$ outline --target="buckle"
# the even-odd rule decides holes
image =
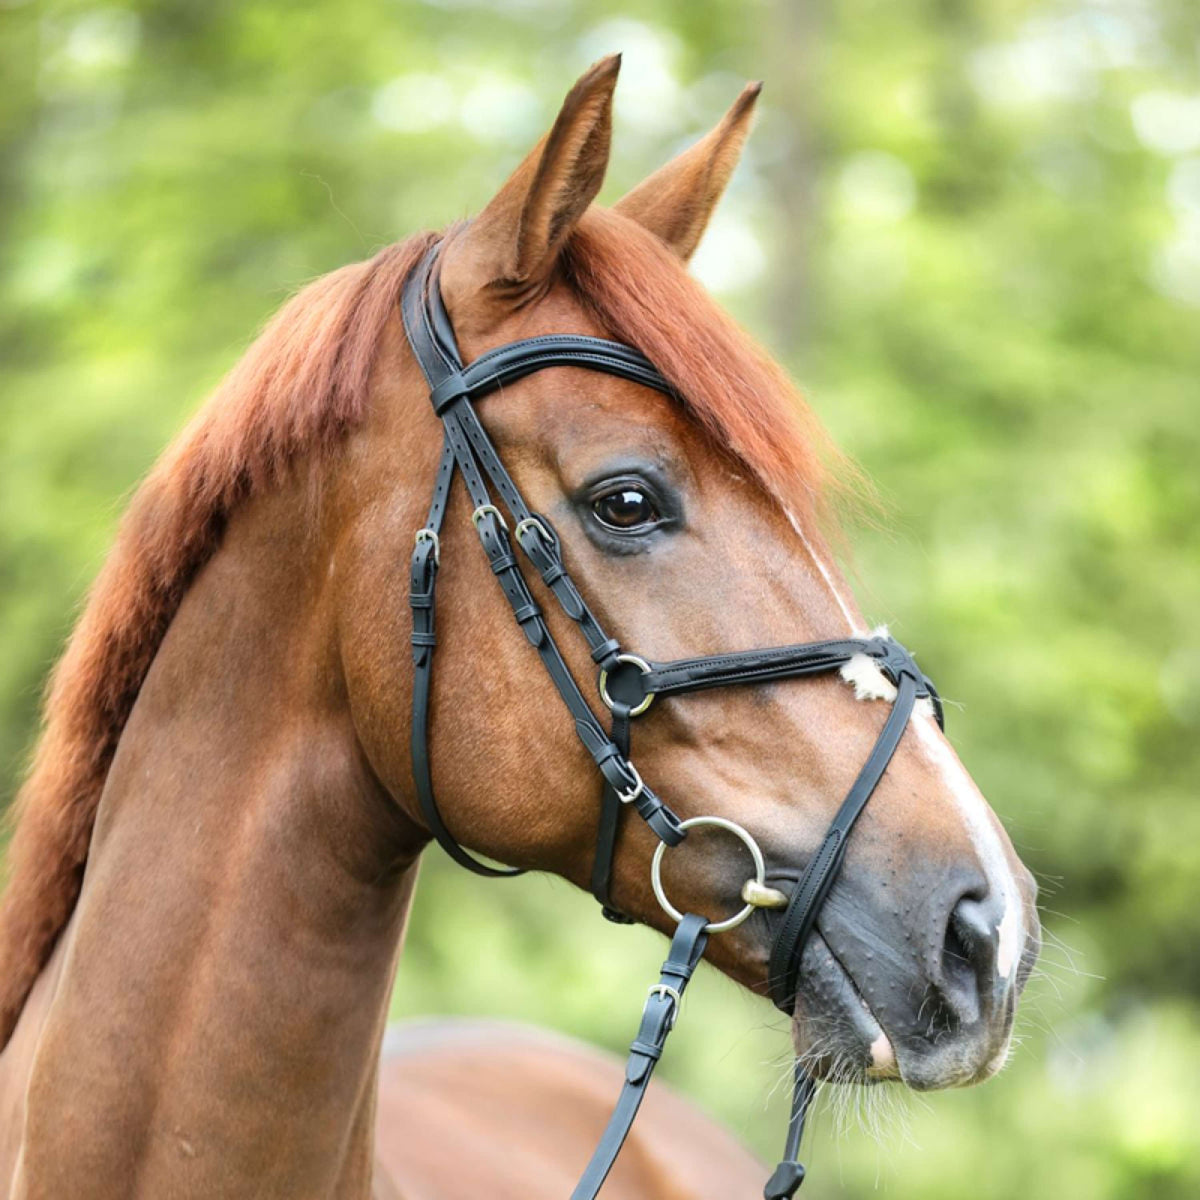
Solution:
[[[671,1001],[671,1008],[667,1027],[669,1031],[674,1029],[682,1001],[680,993],[676,988],[661,982],[651,986],[648,990],[648,997],[657,995]]]
[[[471,516],[472,523],[478,529],[483,518],[487,515],[491,514],[496,518],[500,526],[507,532],[508,528],[507,524],[503,515],[497,507],[489,503],[481,505],[474,510]]]
[[[423,542],[430,542],[433,547],[433,555],[434,563],[440,567],[440,542],[438,533],[434,530],[429,528],[421,528],[416,532],[414,545],[419,545]]]
[[[541,519],[536,516],[530,516],[519,521],[515,528],[514,534],[516,541],[524,547],[522,536],[526,530],[536,530],[543,542],[550,547],[555,547],[556,543]]]
[[[631,803],[645,791],[645,786],[639,772],[631,761],[625,760],[623,764],[633,778],[633,785],[628,789],[613,788],[622,805]]]

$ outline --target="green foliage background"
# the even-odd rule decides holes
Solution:
[[[541,131],[579,69],[604,52],[625,50],[610,199],[710,125],[748,78],[766,77],[761,124],[696,271],[794,369],[837,438],[875,476],[895,516],[856,538],[859,598],[913,646],[953,699],[951,736],[1043,883],[1050,946],[1021,1018],[1025,1042],[1002,1078],[979,1090],[865,1107],[882,1140],[829,1113],[818,1130],[807,1195],[944,1198],[1193,1197],[1200,1194],[1200,805],[1196,804],[1200,732],[1200,8],[1189,0],[644,0],[634,6],[585,0],[148,1],[108,4],[0,0],[0,769],[10,798],[33,735],[37,697],[130,488],[287,292],[406,233],[477,209]],[[395,1012],[511,1014],[618,1048],[630,1037],[641,992],[662,951],[655,936],[607,927],[584,897],[549,879],[490,885],[456,872],[431,854],[395,999]],[[663,1072],[769,1155],[781,1131],[786,1036],[766,1006],[709,971],[697,986]]]

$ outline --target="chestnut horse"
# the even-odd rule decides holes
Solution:
[[[136,493],[48,691],[43,735],[21,796],[0,929],[0,1197],[355,1197],[404,1195],[405,1149],[421,1132],[390,1124],[410,1109],[377,1100],[385,1015],[420,856],[431,836],[411,786],[411,658],[406,566],[438,460],[441,432],[397,312],[401,286],[434,239],[420,235],[313,283],[285,307]],[[758,88],[749,87],[714,131],[607,211],[592,206],[607,165],[617,58],[592,67],[570,92],[552,128],[475,220],[444,236],[440,287],[465,357],[546,332],[612,336],[639,348],[669,382],[673,395],[571,366],[542,371],[490,395],[478,410],[524,496],[556,524],[574,579],[608,629],[661,658],[867,633],[820,533],[829,457],[814,421],[776,367],[716,308],[684,268],[740,155]],[[1039,946],[1034,881],[928,712],[916,711],[859,827],[803,956],[793,1018],[795,1048],[816,1075],[936,1088],[982,1081],[1005,1062],[1016,1001]],[[601,800],[590,761],[477,550],[466,497],[456,488],[445,527],[431,749],[442,817],[468,848],[587,886]],[[638,730],[637,766],[679,815],[735,819],[758,839],[775,878],[796,878],[891,711],[888,681],[866,663],[807,682],[754,685],[661,702]],[[747,870],[736,841],[699,837],[671,854],[670,892],[681,909],[715,916],[733,911]],[[673,928],[649,885],[654,835],[631,818],[617,841],[611,896],[624,913],[666,932]],[[764,989],[774,915],[761,909],[735,931],[712,939],[707,958],[747,988]],[[447,1153],[437,1196],[496,1194],[527,1157],[468,1160]],[[552,603],[546,616],[577,680],[591,675],[591,662]]]

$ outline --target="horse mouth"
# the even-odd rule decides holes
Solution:
[[[804,951],[802,966],[804,983],[797,996],[792,1024],[794,1050],[815,1077],[833,1082],[873,1083],[902,1078],[893,1043],[849,970],[818,930],[814,930]]]

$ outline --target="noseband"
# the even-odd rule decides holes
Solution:
[[[902,738],[917,698],[930,698],[940,726],[944,717],[937,692],[905,649],[889,637],[853,638],[756,649],[658,663],[627,652],[602,628],[564,567],[560,542],[549,520],[528,508],[473,407],[473,401],[540,369],[556,366],[580,367],[614,375],[674,396],[674,388],[639,351],[614,341],[579,335],[543,336],[512,342],[464,365],[439,288],[436,244],[404,283],[401,312],[410,346],[428,382],[433,409],[443,423],[444,440],[426,524],[417,533],[411,564],[412,651],[414,660],[412,755],[415,789],[429,831],[456,862],[481,875],[512,876],[519,870],[486,865],[461,846],[442,821],[433,793],[428,746],[429,707],[435,635],[435,589],[440,560],[440,535],[454,474],[460,472],[473,504],[472,522],[516,622],[538,654],[603,780],[603,798],[590,888],[609,919],[629,923],[610,902],[610,879],[622,809],[631,805],[659,839],[651,870],[655,895],[678,924],[659,982],[651,988],[627,1065],[625,1083],[608,1126],[571,1200],[594,1200],[628,1134],[678,1011],[681,997],[705,949],[708,937],[743,922],[758,905],[772,906],[761,852],[749,832],[725,818],[702,817],[681,821],[641,777],[630,758],[630,722],[647,711],[655,699],[713,688],[817,675],[837,670],[859,654],[870,658],[897,689],[889,716],[864,765],[788,899],[771,947],[768,984],[773,1003],[790,1016],[795,1005],[802,952],[843,860],[848,837]],[[755,863],[755,878],[743,889],[744,909],[723,922],[678,912],[666,897],[660,878],[662,856],[698,825],[716,826],[742,839]],[[612,714],[609,730],[603,727],[571,674],[518,565],[514,541],[586,640],[598,669],[598,696]],[[798,1060],[785,1155],[763,1192],[767,1200],[792,1197],[805,1176],[797,1156],[815,1084]],[[494,493],[514,522],[511,535]]]

